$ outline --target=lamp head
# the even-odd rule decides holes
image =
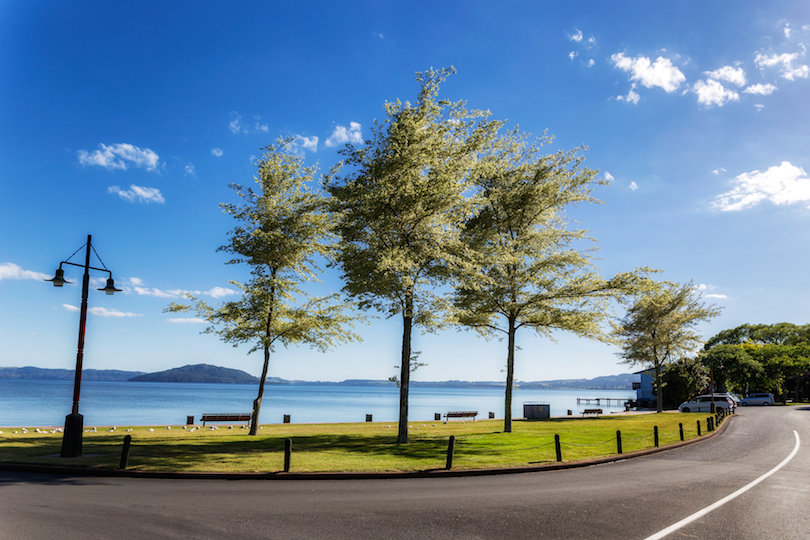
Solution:
[[[123,290],[115,288],[114,280],[111,277],[107,279],[107,283],[106,287],[98,289],[99,291],[103,291],[108,295],[113,295],[115,291],[116,292],[120,292]]]
[[[49,280],[44,280],[52,282],[55,287],[62,287],[66,283],[72,283],[64,280],[64,270],[60,268],[56,270],[55,277]]]

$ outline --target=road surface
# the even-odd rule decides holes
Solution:
[[[272,481],[177,480],[57,476],[0,472],[0,536],[3,540],[138,539],[466,539],[622,539],[683,538],[743,540],[769,538],[810,539],[810,406],[742,408],[723,434],[708,441],[645,457],[581,469],[476,477],[379,480]],[[721,506],[666,535],[662,531],[737,492],[741,493]]]

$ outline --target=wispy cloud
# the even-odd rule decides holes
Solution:
[[[131,166],[138,168],[145,168],[149,171],[158,171],[160,167],[159,156],[153,151],[147,148],[142,149],[130,144],[115,144],[111,145],[99,144],[100,149],[90,152],[83,150],[78,151],[79,163],[85,166],[100,166],[110,170],[126,170]]]
[[[781,76],[785,79],[793,81],[797,78],[808,78],[810,75],[810,68],[806,65],[795,65],[797,60],[805,56],[805,50],[802,44],[802,51],[793,53],[773,54],[769,55],[761,53],[758,53],[755,58],[755,64],[761,69],[769,67],[775,67],[779,69]]]
[[[196,173],[194,165],[190,163],[188,163],[185,167],[185,173],[196,178]]]
[[[132,184],[128,190],[123,190],[118,186],[110,186],[108,189],[108,193],[119,195],[122,199],[132,203],[138,202],[143,203],[164,203],[165,199],[157,188],[139,186]]]
[[[219,148],[214,148],[211,150],[211,154],[216,157],[220,157],[225,153]]]
[[[121,318],[130,317],[139,317],[144,316],[141,314],[128,312],[124,312],[114,309],[109,309],[102,307],[92,307],[87,310],[88,313],[96,316],[105,317]],[[78,307],[64,303],[63,306],[67,311],[76,312],[81,311]]]
[[[204,295],[217,299],[237,294],[237,291],[233,289],[220,287],[214,287],[207,291],[176,289],[163,289],[143,287],[142,280],[135,278],[131,278],[131,282],[134,290],[138,295],[169,299],[174,299],[185,298],[189,296],[199,296]]]
[[[236,111],[230,111],[230,121],[228,125],[230,131],[235,134],[244,133],[242,134],[255,133],[269,133],[269,125],[260,123],[261,116],[256,115],[254,118],[254,122],[252,126],[249,124],[244,122],[242,116]],[[212,154],[217,155],[212,151]]]
[[[301,155],[305,153],[305,151],[316,152],[318,149],[319,137],[316,136],[308,137],[300,135],[295,135],[293,141],[287,146],[288,150],[294,154]]]
[[[340,125],[336,126],[332,133],[325,143],[327,147],[332,147],[346,143],[359,144],[363,143],[361,124],[357,122],[350,122],[349,128]]]
[[[667,58],[659,57],[653,62],[648,58],[640,55],[635,58],[629,58],[623,53],[617,53],[610,57],[616,68],[630,73],[630,79],[639,82],[647,88],[658,87],[669,93],[675,91],[686,79],[682,72]]]
[[[206,324],[208,321],[198,318],[171,318],[166,321],[173,324]]]
[[[785,205],[810,201],[810,180],[803,168],[795,166],[786,161],[763,172],[758,170],[738,175],[733,182],[735,185],[733,189],[718,196],[712,206],[723,211],[739,211],[756,205],[767,200],[776,205]]]
[[[778,88],[771,84],[756,84],[750,86],[742,92],[755,95],[769,95],[773,93]]]
[[[629,186],[628,186],[631,191],[636,191],[638,188],[638,186],[636,182],[634,181],[632,181]]]
[[[6,279],[25,280],[47,280],[52,278],[54,276],[24,269],[18,265],[9,262],[7,263],[0,263],[0,280]]]
[[[640,101],[640,96],[635,90],[635,84],[634,82],[627,96],[617,96],[617,101],[625,101],[629,103],[636,104]]]
[[[576,42],[581,42],[583,39],[583,34],[581,30],[577,30],[574,34],[568,35],[569,40]]]

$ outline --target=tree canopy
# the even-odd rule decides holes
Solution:
[[[592,251],[578,246],[575,242],[586,239],[586,231],[568,229],[564,211],[575,204],[598,202],[591,194],[593,187],[607,182],[596,178],[596,172],[583,166],[582,148],[543,155],[540,148],[552,139],[546,136],[534,142],[529,142],[529,135],[519,133],[516,129],[498,137],[480,162],[475,183],[479,206],[475,215],[466,221],[461,237],[464,256],[455,260],[456,286],[453,298],[456,321],[487,336],[503,336],[507,338],[507,370],[504,432],[511,432],[511,407],[515,359],[515,338],[517,330],[525,328],[549,337],[554,330],[563,330],[591,338],[604,338],[601,322],[606,318],[609,300],[628,294],[641,279],[643,271],[620,274],[606,280],[596,273],[592,263]]]
[[[276,145],[269,145],[257,163],[258,175],[254,177],[255,189],[237,184],[230,185],[244,202],[240,204],[222,203],[223,211],[237,220],[238,224],[228,234],[229,242],[218,249],[234,256],[227,264],[245,264],[250,267],[251,279],[245,283],[231,282],[242,291],[242,299],[222,303],[219,307],[210,306],[203,300],[190,296],[191,304],[172,303],[166,310],[172,312],[192,310],[212,324],[203,333],[217,333],[222,340],[236,346],[244,343],[253,344],[249,352],[262,350],[265,356],[250,431],[251,435],[257,434],[261,406],[271,353],[279,343],[285,346],[305,344],[324,350],[338,342],[358,339],[350,329],[352,318],[345,312],[349,306],[339,301],[336,294],[313,298],[300,286],[306,282],[319,281],[320,262],[329,260],[333,252],[333,216],[327,212],[323,195],[308,186],[314,182],[315,167],[304,168],[302,158],[289,152],[290,140],[280,139]]]
[[[439,87],[453,69],[431,70],[416,75],[421,87],[415,103],[398,101],[385,103],[386,119],[381,123],[375,121],[371,139],[359,148],[349,144],[342,152],[348,172],[334,170],[327,183],[334,210],[339,214],[338,228],[341,238],[337,260],[345,283],[344,291],[364,308],[374,308],[391,316],[402,316],[403,324],[400,373],[400,408],[398,442],[408,442],[408,394],[413,355],[411,343],[413,326],[429,331],[442,325],[443,300],[435,289],[448,280],[450,267],[457,256],[458,235],[462,224],[471,212],[471,201],[466,195],[478,155],[500,123],[487,121],[488,112],[466,109],[463,101],[452,102],[438,99]]]
[[[703,303],[692,282],[681,284],[669,282],[650,283],[649,288],[638,296],[623,318],[614,323],[613,334],[621,341],[622,350],[618,354],[626,363],[643,365],[654,369],[657,388],[657,408],[660,413],[663,408],[663,387],[661,379],[663,365],[693,353],[702,345],[702,339],[695,329],[698,324],[719,315],[720,309]]]

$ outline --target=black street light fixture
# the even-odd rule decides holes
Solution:
[[[111,273],[106,267],[91,244],[91,235],[87,236],[85,265],[69,262],[71,258],[82,249],[80,248],[65,261],[61,261],[54,278],[46,281],[52,282],[55,287],[60,287],[69,282],[65,280],[62,265],[66,264],[84,268],[82,295],[78,341],[78,348],[75,371],[72,412],[66,418],[61,451],[61,457],[81,457],[82,451],[83,417],[79,412],[79,403],[87,309],[87,304],[90,278],[89,270],[95,270],[109,273],[106,287],[99,289],[109,295],[122,291],[116,288]],[[90,258],[91,250],[95,253],[103,268],[90,267]]]

